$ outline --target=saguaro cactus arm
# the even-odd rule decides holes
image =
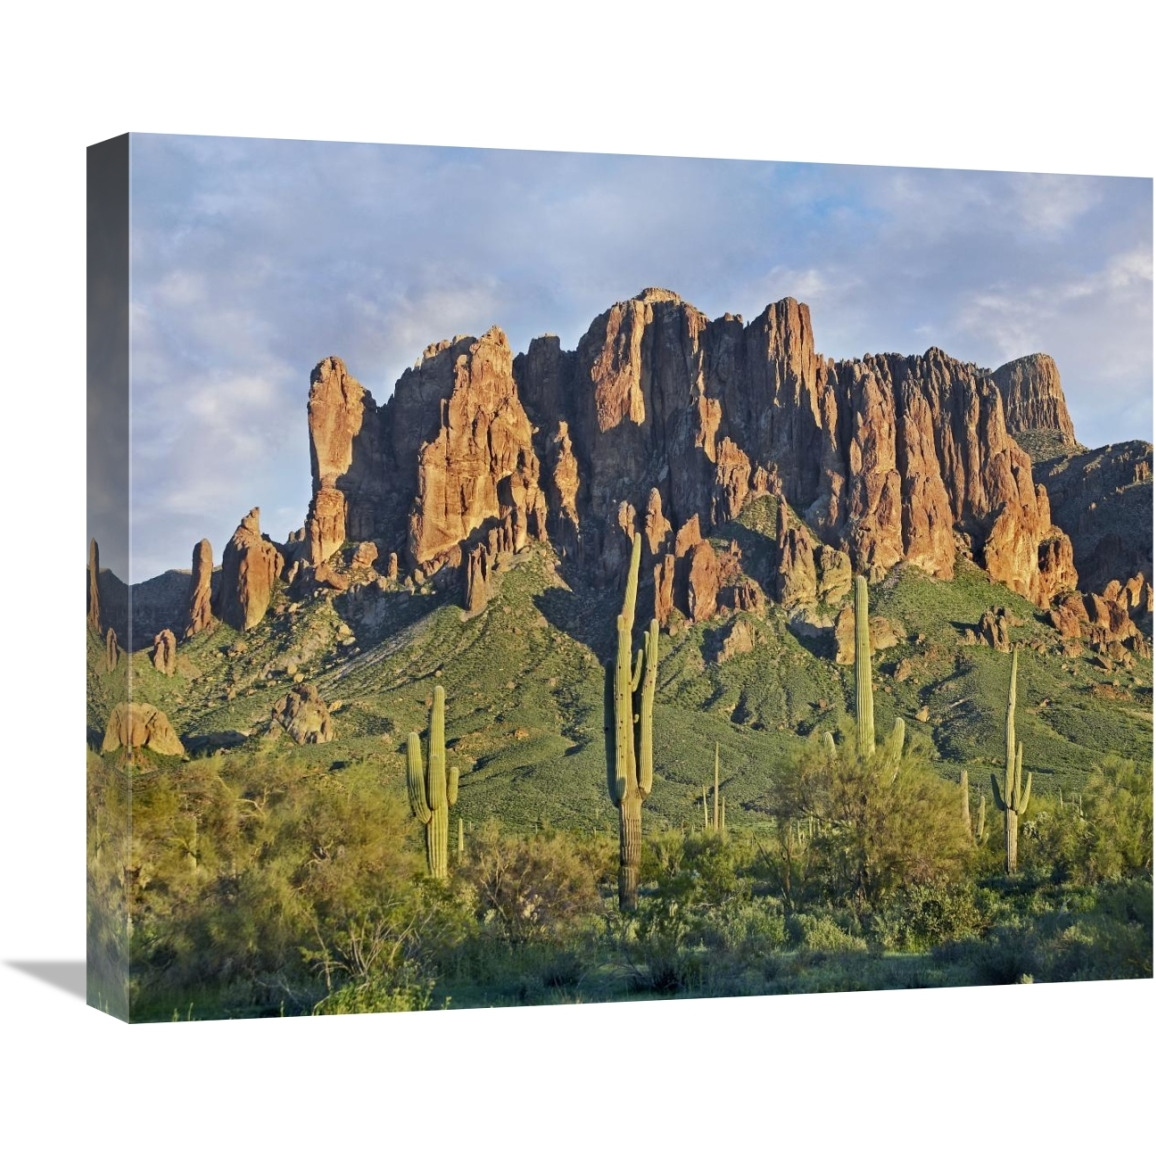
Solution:
[[[902,752],[905,739],[905,722],[900,716],[894,720],[893,728],[885,742],[884,751],[887,760],[897,771],[899,762],[902,756]]]
[[[618,755],[618,739],[616,721],[616,711],[617,701],[615,693],[616,663],[610,662],[606,664],[604,707],[604,729],[605,737],[608,793],[613,804],[618,805],[626,792],[626,780],[624,772],[620,770],[620,761]]]
[[[1023,746],[1020,742],[1017,749],[1016,772],[1017,811],[1021,816],[1027,811],[1030,801],[1032,786],[1032,772],[1028,773],[1025,785],[1022,777],[1023,755]]]
[[[1015,718],[1016,702],[1016,687],[1018,663],[1018,647],[1012,651],[1012,663],[1006,713],[1005,732],[1005,803],[1011,806],[1015,780],[1016,738]]]
[[[720,827],[720,807],[719,794],[720,784],[719,782],[720,772],[719,745],[716,741],[714,768],[714,828],[717,832]]]
[[[639,652],[640,658],[645,654],[644,666],[639,694],[637,718],[637,762],[638,788],[644,800],[649,797],[653,784],[653,709],[657,680],[658,656],[658,620],[653,618],[647,631],[644,650]]]
[[[407,788],[412,814],[424,825],[429,823],[431,815],[426,796],[426,786],[419,735],[410,731],[407,740]]]

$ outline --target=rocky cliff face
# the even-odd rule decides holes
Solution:
[[[1014,590],[1044,606],[1077,582],[1072,550],[1064,531],[1053,524],[1048,494],[1033,480],[1031,459],[1011,434],[1009,406],[1018,424],[1045,422],[1072,432],[1054,364],[1040,354],[1002,367],[995,377],[934,348],[919,356],[880,355],[835,363],[815,352],[808,307],[789,298],[772,305],[750,324],[731,314],[713,321],[668,290],[649,289],[598,316],[571,353],[554,337],[538,338],[515,360],[501,330],[433,344],[380,407],[335,357],[321,362],[313,372],[309,405],[314,490],[301,558],[317,566],[347,538],[372,539],[422,580],[448,567],[460,574],[471,608],[483,605],[495,532],[516,551],[532,538],[550,538],[562,559],[598,581],[613,581],[625,565],[631,533],[643,531],[657,606],[701,618],[738,599],[696,542],[678,547],[679,534],[700,538],[733,519],[753,495],[776,493],[796,515],[778,542],[781,556],[777,595],[800,601],[838,569],[829,553],[843,553],[854,570],[879,577],[902,561],[947,579],[961,550]]]
[[[1036,470],[1050,497],[1054,520],[1072,540],[1075,565],[1081,577],[1081,589],[1100,592],[1112,581],[1124,583],[1137,573],[1152,581],[1153,447],[1148,442],[1132,441],[1048,460]]]
[[[460,566],[465,546],[481,541],[492,527],[507,522],[519,548],[529,539],[546,537],[546,498],[539,484],[539,461],[532,444],[532,429],[514,381],[511,352],[505,335],[495,327],[479,339],[459,337],[427,347],[419,364],[401,376],[389,401],[382,407],[352,378],[339,358],[326,358],[313,371],[309,404],[309,423],[314,495],[307,520],[304,558],[314,566],[329,559],[345,539],[381,541],[383,554],[399,553],[407,572],[419,571],[424,578],[446,566]]]
[[[808,308],[788,298],[769,307],[749,326],[730,314],[714,322],[666,290],[648,290],[597,318],[570,360],[551,344],[537,344],[515,368],[544,445],[564,427],[579,476],[568,522],[576,528],[580,555],[598,558],[607,572],[620,569],[629,528],[656,489],[665,515],[676,530],[696,515],[705,528],[726,523],[755,493],[776,492],[798,511],[820,542],[848,553],[855,570],[880,575],[902,560],[943,578],[952,575],[957,547],[965,549],[998,579],[1041,604],[1076,580],[1061,532],[1052,525],[1046,496],[1033,484],[1030,459],[1009,435],[999,389],[984,372],[933,349],[918,358],[884,355],[836,364],[815,353]]]
[[[1042,353],[1035,353],[1012,361],[994,370],[992,377],[1002,397],[1008,431],[1035,460],[1079,448],[1063,392],[1058,367],[1051,357]]]

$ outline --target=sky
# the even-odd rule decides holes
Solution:
[[[310,371],[321,358],[336,353],[380,403],[430,342],[499,325],[517,352],[539,333],[556,333],[571,350],[597,314],[651,285],[671,289],[713,318],[729,311],[749,319],[786,295],[810,304],[817,350],[834,358],[878,352],[920,353],[933,345],[991,369],[1024,353],[1048,352],[1059,368],[1078,439],[1090,446],[1152,436],[1152,182],[1148,179],[153,135],[131,137],[131,581],[190,565],[193,545],[208,536],[216,562],[242,515],[260,505],[263,530],[279,541],[303,523],[311,489],[306,411]],[[125,560],[102,555],[102,563],[124,574]]]

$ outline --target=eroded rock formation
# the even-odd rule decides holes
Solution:
[[[853,607],[848,603],[843,607],[835,618],[833,634],[834,638],[835,662],[839,665],[852,665],[854,661],[855,632]],[[872,654],[899,645],[906,635],[904,627],[881,616],[869,618],[869,640]]]
[[[333,726],[328,707],[315,688],[308,683],[300,683],[294,687],[273,706],[270,727],[283,729],[298,745],[327,743],[334,738]]]
[[[1051,357],[1041,352],[1019,358],[996,369],[991,376],[1002,396],[1007,429],[1036,460],[1078,448],[1073,425],[1066,404],[1058,368]]]
[[[490,587],[489,583],[492,566],[491,557],[485,545],[480,543],[467,554],[465,562],[464,607],[470,613],[479,611],[487,604],[490,594]]]
[[[212,605],[212,581],[213,563],[211,543],[206,539],[202,539],[194,549],[192,557],[192,573],[189,598],[188,619],[183,635],[187,639],[209,628],[213,624]]]
[[[177,640],[172,631],[166,629],[155,636],[151,656],[151,662],[156,670],[167,677],[171,677],[176,672],[177,650]]]
[[[260,534],[260,511],[255,507],[241,522],[225,549],[223,554],[218,616],[236,629],[249,630],[262,620],[269,606],[274,583],[283,568],[283,559],[275,546]]]
[[[1138,572],[1152,581],[1153,467],[1152,444],[1141,441],[1131,441],[1049,460],[1037,468],[1037,476],[1048,491],[1053,520],[1070,537],[1073,548],[1073,564],[1080,577],[1080,589],[1101,592],[1110,581],[1125,582]]]
[[[343,542],[371,543],[386,558],[385,577],[422,583],[442,571],[460,584],[464,606],[483,605],[496,555],[547,537],[579,580],[607,584],[619,581],[635,529],[644,534],[645,584],[661,621],[678,609],[695,621],[758,603],[758,587],[793,607],[842,603],[853,571],[879,578],[901,562],[949,579],[961,552],[1012,589],[1043,607],[1076,587],[1079,561],[1014,432],[1043,423],[1071,433],[1058,375],[1050,359],[1036,354],[990,373],[932,348],[917,357],[886,354],[835,362],[815,352],[809,307],[786,297],[748,323],[731,313],[712,320],[669,290],[651,288],[597,316],[572,352],[553,337],[538,338],[516,360],[501,329],[433,343],[380,406],[336,356],[320,361],[311,377],[308,409],[313,493],[304,527],[285,548],[293,563],[332,587]],[[253,517],[226,547],[219,600],[222,616],[245,629],[261,620],[280,557]],[[753,584],[751,572],[730,572],[707,539],[735,518],[753,496],[778,496],[781,515],[772,555]],[[349,571],[370,570],[366,552]]]
[[[87,608],[87,621],[89,628],[98,634],[101,634],[101,617],[99,583],[99,549],[94,537],[89,544],[87,575],[88,579]]]
[[[164,712],[149,704],[137,702],[132,703],[122,702],[114,707],[105,730],[102,745],[102,752],[112,752],[122,748],[147,748],[161,755],[185,755],[185,749]]]

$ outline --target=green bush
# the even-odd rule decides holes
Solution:
[[[1055,880],[1086,884],[1114,881],[1151,874],[1153,866],[1153,773],[1151,763],[1138,767],[1132,762],[1108,754],[1095,766],[1081,795],[1061,806],[1056,799],[1049,800],[1046,809],[1043,805],[1025,832],[1025,862],[1036,870],[1050,874]]]
[[[808,889],[837,902],[851,902],[859,911],[879,904],[905,886],[946,884],[961,877],[971,860],[974,849],[960,822],[958,790],[931,771],[925,751],[914,741],[895,763],[883,746],[872,758],[859,759],[846,744],[834,749],[815,741],[793,762],[777,784],[768,806],[783,828],[795,821],[809,825]]]
[[[434,981],[408,972],[386,979],[379,978],[344,985],[314,1005],[313,1013],[318,1015],[366,1013],[427,1010],[430,1006]]]
[[[813,914],[802,913],[791,917],[787,923],[792,941],[800,948],[808,952],[842,954],[867,952],[869,948],[866,939],[853,933],[838,923],[831,913]]]
[[[504,835],[495,823],[488,824],[471,840],[470,854],[458,873],[472,888],[476,915],[483,924],[491,925],[500,938],[513,945],[543,939],[556,941],[577,930],[584,921],[602,910],[599,884],[610,870],[609,844],[606,840],[584,842],[552,829],[529,838]]]
[[[978,905],[974,886],[966,883],[945,886],[925,884],[905,888],[884,908],[875,914],[871,927],[882,945],[889,950],[922,951],[947,941],[974,938],[988,925]]]

